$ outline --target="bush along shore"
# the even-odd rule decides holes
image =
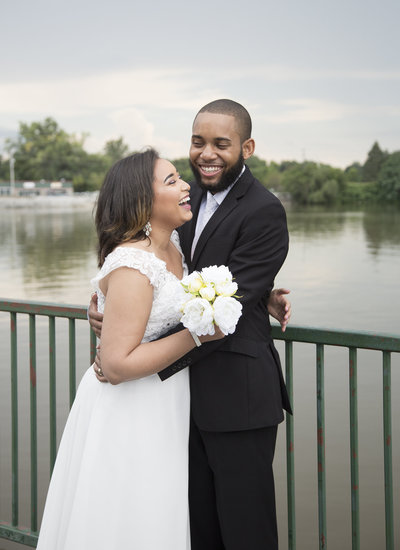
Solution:
[[[391,152],[383,151],[376,141],[368,152],[364,164],[356,162],[343,169],[311,161],[295,162],[297,161],[268,162],[256,156],[245,161],[256,177],[268,188],[279,193],[289,194],[293,201],[300,204],[336,204],[383,202],[400,204],[400,151]],[[75,192],[93,192],[100,188],[105,174],[112,164],[132,152],[122,137],[107,142],[99,153],[87,153],[84,147],[85,136],[78,137],[62,130],[53,118],[29,124],[20,123],[19,133],[15,139],[8,138],[5,142],[5,153],[0,156],[0,182],[10,182],[11,177],[20,182],[51,182],[70,181]],[[171,159],[184,179],[188,181],[193,180],[188,158]]]

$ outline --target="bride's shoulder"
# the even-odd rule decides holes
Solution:
[[[121,267],[126,267],[134,269],[140,272],[147,277],[153,286],[157,285],[161,277],[164,265],[151,251],[146,251],[144,247],[138,246],[136,244],[120,245],[107,255],[103,264],[96,277],[92,281],[93,285],[108,275],[113,271]]]

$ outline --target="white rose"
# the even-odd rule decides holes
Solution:
[[[220,282],[215,284],[215,289],[217,294],[223,296],[233,296],[236,292],[238,288],[238,287],[237,283],[230,281],[223,281],[225,282]]]
[[[199,290],[199,292],[200,296],[210,302],[215,298],[216,293],[213,287],[214,286],[208,285],[204,286]]]
[[[242,313],[242,304],[237,300],[235,298],[223,296],[218,296],[215,300],[213,305],[214,307],[214,321],[225,335],[233,333],[235,331],[236,325]]]
[[[199,336],[209,334],[211,335],[215,333],[215,329],[213,321],[213,308],[208,301],[202,298],[193,298],[184,304],[183,310],[183,314],[181,321],[185,327]]]
[[[232,281],[232,275],[229,269],[224,265],[218,266],[210,266],[202,269],[200,273],[205,283],[213,283],[215,284],[223,282]]]
[[[202,288],[203,284],[202,278],[201,278],[199,273],[195,271],[194,272],[187,276],[182,279],[181,282],[184,287],[187,287],[188,292],[192,293],[196,293]]]

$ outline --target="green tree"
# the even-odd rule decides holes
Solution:
[[[297,164],[285,170],[282,183],[285,190],[291,193],[294,201],[303,204],[329,204],[337,201],[341,201],[346,187],[346,182],[342,170],[327,165],[323,165],[308,161],[301,164]]]
[[[108,157],[102,154],[86,154],[86,159],[81,169],[75,172],[72,178],[73,187],[75,192],[95,191],[101,187],[105,175],[111,165]]]
[[[286,160],[284,161],[283,161],[278,165],[280,173],[281,172],[283,172],[289,169],[300,165],[301,164],[295,161],[290,161]]]
[[[73,135],[68,134],[60,128],[55,120],[49,117],[41,122],[34,122],[30,124],[20,123],[18,137],[14,140],[6,139],[6,149],[13,152],[15,160],[15,175],[18,180],[33,180],[37,181],[43,179],[48,181],[61,179],[72,180],[74,175],[82,170],[87,160],[88,155],[83,148],[84,138],[78,139]]]
[[[185,157],[176,159],[170,161],[175,167],[184,181],[189,182],[193,181],[194,178],[193,173],[190,166],[189,159],[190,158]]]
[[[363,168],[359,162],[355,162],[345,168],[344,173],[347,182],[361,182],[363,175],[362,177]]]
[[[9,160],[4,158],[1,154],[0,157],[0,181],[10,181],[10,169]]]
[[[117,139],[107,141],[105,145],[103,150],[106,157],[109,162],[110,166],[119,160],[129,155],[130,152],[129,145],[125,143],[122,136]]]
[[[367,159],[362,169],[362,181],[376,181],[378,177],[380,170],[388,155],[388,153],[381,150],[378,142],[375,142],[372,147],[368,154]]]
[[[246,160],[246,164],[249,168],[254,176],[256,178],[265,185],[267,184],[268,176],[268,166],[265,160],[263,160],[254,154],[253,156]]]
[[[20,123],[19,132],[15,140],[6,139],[6,149],[13,152],[15,163],[15,176],[17,180],[50,181],[63,179],[73,182],[75,191],[85,191],[98,189],[101,185],[105,174],[112,162],[110,155],[125,154],[125,145],[121,139],[106,143],[104,154],[90,154],[85,151],[84,146],[85,135],[78,139],[74,134],[69,134],[59,127],[58,123],[53,119],[49,117],[44,120],[30,124]]]
[[[378,191],[381,198],[390,201],[400,201],[400,150],[389,155],[382,167],[378,177]]]

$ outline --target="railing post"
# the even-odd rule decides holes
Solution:
[[[56,457],[57,448],[56,447],[56,349],[55,326],[55,316],[49,316],[49,387],[50,397],[49,395],[50,403],[50,473],[52,473]]]
[[[11,361],[11,398],[12,432],[12,525],[17,527],[19,518],[19,513],[18,492],[19,488],[18,463],[18,376],[17,331],[17,314],[13,311],[10,315]]]
[[[75,397],[76,389],[76,340],[75,323],[75,319],[69,319],[69,403],[71,408]]]
[[[286,449],[287,471],[287,496],[288,518],[288,550],[296,550],[296,531],[295,508],[295,485],[294,462],[294,420],[292,415],[286,412]],[[286,386],[288,393],[290,402],[293,409],[293,344],[290,340],[285,343],[285,357],[286,379]]]
[[[358,459],[358,397],[357,374],[357,348],[349,348],[349,391],[350,413],[350,452],[351,474],[351,506],[352,528],[352,550],[360,550],[359,516],[359,482]]]
[[[323,344],[317,344],[317,354],[316,358],[317,376],[317,437],[318,459],[318,501],[319,523],[319,550],[326,550],[327,546],[326,504],[326,480],[325,457],[325,407],[324,384],[324,348]]]
[[[93,364],[96,355],[97,349],[97,338],[93,330],[91,328],[90,333],[90,359]]]
[[[391,414],[391,356],[389,351],[383,351],[383,401],[384,457],[385,500],[385,519],[386,541],[386,550],[394,550],[394,536],[393,513],[393,489],[392,466],[392,437]]]
[[[30,451],[31,459],[31,530],[36,532],[38,528],[37,515],[37,443],[37,405],[36,382],[36,320],[35,315],[31,314],[29,316],[29,333],[30,355],[30,443],[31,447]]]

